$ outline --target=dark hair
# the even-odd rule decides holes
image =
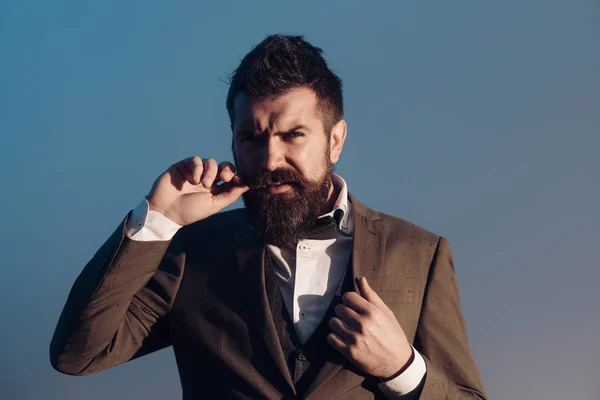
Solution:
[[[234,119],[234,99],[240,93],[245,93],[252,97],[261,98],[266,98],[279,96],[291,89],[301,87],[308,87],[316,93],[318,110],[321,114],[325,130],[328,134],[331,129],[343,116],[342,81],[329,68],[323,56],[323,51],[304,40],[303,36],[296,36],[276,34],[269,36],[249,52],[241,61],[239,66],[230,77],[230,86],[227,97],[226,105],[232,128]]]

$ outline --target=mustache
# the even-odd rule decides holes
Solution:
[[[302,183],[303,179],[295,172],[287,169],[277,169],[273,171],[264,170],[257,174],[249,175],[243,174],[241,177],[244,182],[245,183],[252,188],[271,185],[281,184],[283,183],[294,184]]]

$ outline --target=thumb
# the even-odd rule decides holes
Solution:
[[[385,303],[370,286],[366,278],[367,277],[362,276],[358,281],[358,287],[360,291],[361,296],[367,300],[370,303],[374,305],[383,311],[390,311]]]
[[[223,190],[219,191],[219,193],[213,195],[213,199],[215,207],[221,209],[226,207],[232,204],[244,193],[249,190],[249,186],[245,185],[235,185],[223,184]]]

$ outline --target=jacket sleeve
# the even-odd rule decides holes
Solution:
[[[167,322],[168,313],[172,306],[179,287],[185,262],[183,243],[180,232],[170,241],[153,241],[147,242],[130,240],[124,233],[129,214],[116,230],[87,264],[74,283],[60,317],[50,345],[50,356],[52,367],[63,373],[73,375],[84,375],[106,369],[171,345]]]
[[[415,348],[424,356],[427,370],[422,388],[420,399],[424,400],[461,399],[485,399],[481,380],[468,344],[465,322],[461,312],[459,292],[454,269],[454,263],[449,244],[445,238],[440,238],[430,267],[420,319],[415,340]]]

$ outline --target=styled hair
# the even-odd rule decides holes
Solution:
[[[227,96],[226,105],[232,128],[235,117],[234,102],[237,94],[244,93],[256,99],[277,97],[294,88],[306,87],[312,89],[317,98],[317,108],[321,116],[326,133],[330,132],[332,127],[343,118],[343,108],[342,81],[329,68],[323,56],[323,51],[304,40],[303,36],[297,36],[276,34],[269,36],[251,50],[241,61],[237,68],[230,77],[230,85]]]

